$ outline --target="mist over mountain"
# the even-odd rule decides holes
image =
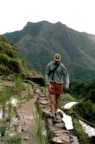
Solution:
[[[4,34],[4,38],[5,37],[12,43],[19,47],[19,53],[20,57],[24,58],[26,61],[28,65],[29,69],[33,69],[39,71],[41,71],[44,75],[46,65],[49,61],[53,60],[53,57],[56,52],[60,53],[62,57],[62,61],[67,68],[70,75],[71,81],[75,79],[84,79],[95,76],[95,36],[87,33],[81,32],[76,31],[59,22],[53,24],[49,22],[45,21],[35,23],[29,22],[27,24],[22,30]]]

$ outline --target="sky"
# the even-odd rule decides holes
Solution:
[[[60,22],[71,28],[80,32],[86,32],[90,34],[94,34],[95,36],[95,0],[0,0],[0,34],[3,34],[7,32],[12,32],[23,29],[23,28],[27,23],[28,22],[37,22],[45,20],[52,23]]]

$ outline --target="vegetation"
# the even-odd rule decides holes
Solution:
[[[79,122],[79,119],[75,118],[73,118],[74,130],[75,135],[77,135],[79,140],[79,143],[81,144],[85,144],[83,143],[88,144],[88,143],[91,144],[89,141],[89,139],[87,135],[88,134],[84,134],[86,133],[84,132],[82,127],[81,126]]]
[[[66,94],[62,95],[62,100],[65,101],[63,100],[68,101],[77,101],[76,98],[72,97],[69,93],[63,92]]]
[[[95,143],[95,139],[94,135],[93,137],[88,137],[83,130],[83,129],[80,124],[79,121],[79,119],[83,121],[89,125],[95,128],[95,90],[94,92],[95,84],[95,78],[91,78],[91,79],[75,81],[71,82],[69,93],[64,91],[64,94],[62,98],[64,103],[64,101],[77,101],[78,103],[79,104],[75,105],[69,110],[64,109],[64,111],[68,114],[72,116],[73,120],[74,128],[74,132],[76,136],[77,134],[80,144],[89,143],[89,144],[93,144]]]
[[[40,144],[49,144],[49,134],[48,129],[46,135],[47,136],[43,136],[42,131],[43,131],[44,123],[43,121],[41,109],[38,103],[37,104],[37,116],[36,120],[37,118],[38,129],[39,143]]]
[[[0,133],[2,140],[3,143],[4,141],[4,144],[21,144],[22,140],[20,136],[16,135],[14,136],[10,136],[10,132],[12,127],[11,125],[12,117],[16,118],[19,120],[20,117],[18,111],[19,106],[20,106],[22,101],[28,100],[32,98],[32,96],[30,91],[29,84],[28,86],[24,85],[23,78],[23,76],[29,75],[30,79],[32,76],[37,77],[41,77],[43,76],[39,73],[35,71],[32,71],[28,73],[28,68],[27,70],[26,62],[22,59],[19,58],[17,52],[18,54],[18,48],[11,43],[8,42],[4,37],[0,36],[0,73],[5,79],[5,74],[7,79],[10,74],[10,78],[13,75],[12,79],[14,84],[13,85],[12,87],[8,86],[5,86],[3,89],[3,85],[0,85],[0,103],[2,107],[2,117],[3,117],[0,121]],[[11,98],[14,98],[18,99],[18,108],[16,106],[12,106],[11,102]],[[41,143],[41,134],[42,134],[40,130],[41,130],[41,119],[39,115],[40,122],[39,125],[40,136],[39,138]],[[13,126],[15,131],[16,134],[18,128],[18,124],[14,124]],[[26,97],[24,96],[23,96],[22,92],[26,90],[27,88],[27,93]]]
[[[8,42],[4,37],[0,36],[0,74],[11,74],[15,73],[17,74],[26,75],[28,71],[26,64],[26,62],[22,59],[19,58],[17,52],[18,52],[18,48],[11,43]]]
[[[81,120],[88,124],[88,125],[92,125],[90,126],[95,127],[94,121],[93,121],[95,118],[93,120],[93,118],[92,114],[90,110],[91,110],[91,108],[93,109],[91,105],[89,107],[89,102],[87,103],[83,103],[83,99],[82,102],[79,98],[79,100],[73,97],[73,99],[71,95],[66,93],[62,98],[64,103],[64,101],[69,101],[73,100],[78,102],[78,104],[73,106],[72,108],[68,109],[64,109],[62,105],[61,109],[63,109],[63,111],[72,117],[74,129],[72,132],[73,132],[73,134],[77,136],[80,144],[85,144],[83,143],[90,144],[94,144],[95,140],[95,139],[94,135],[93,137],[88,137],[88,136],[84,131],[80,123],[79,124],[79,120]]]
[[[7,144],[22,144],[22,140],[21,136],[18,135],[18,127],[20,123],[18,123],[18,120],[20,120],[20,116],[19,113],[18,108],[20,108],[22,102],[25,101],[26,101],[32,98],[30,91],[29,84],[24,83],[21,77],[19,77],[21,76],[17,77],[12,81],[8,81],[4,80],[6,81],[0,79],[0,105],[2,108],[2,119],[0,121],[0,132],[2,143]],[[24,95],[23,97],[22,90],[25,94],[26,91],[26,96]],[[16,120],[14,125],[13,119],[17,119]],[[6,85],[7,82],[10,85]],[[15,103],[16,101],[17,105]]]
[[[20,136],[9,136],[11,137],[7,136],[4,138],[4,144],[21,144],[21,140],[22,140]]]
[[[71,83],[70,89],[70,93],[76,98],[81,101],[80,102],[74,109],[77,113],[78,113],[85,119],[86,119],[92,123],[94,123],[95,121],[95,78],[91,79],[89,79],[84,81],[80,80],[82,81],[76,81]]]

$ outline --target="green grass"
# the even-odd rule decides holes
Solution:
[[[80,123],[79,124],[79,119],[75,118],[73,118],[74,130],[75,136],[76,134],[79,140],[80,144],[90,144],[89,141],[89,137],[88,136],[84,131]]]
[[[19,76],[15,78],[15,87],[19,90],[21,91],[25,89],[25,88],[22,78]]]
[[[63,95],[62,93],[62,100],[71,101],[78,101],[68,93],[64,93]]]
[[[41,105],[37,104],[37,112],[38,110],[37,118],[38,132],[39,140],[39,144],[49,144],[49,135],[48,130],[46,136],[45,138],[42,134],[44,122],[43,124],[43,118],[40,106]],[[47,129],[46,128],[46,130],[47,130]]]
[[[4,139],[4,144],[21,144],[22,140],[21,137],[16,135],[17,136],[6,136]]]
[[[79,124],[79,119],[83,121],[84,121],[84,120],[78,112],[76,112],[77,108],[77,106],[79,111],[81,108],[79,108],[78,105],[75,105],[75,106],[69,109],[66,109],[62,108],[65,113],[71,116],[73,120],[74,130],[73,129],[74,135],[76,135],[77,136],[80,144],[92,144],[91,141],[93,141],[93,138],[88,137],[88,136],[84,131],[80,123]],[[78,100],[74,98],[69,94],[68,93],[64,93],[62,96],[62,100],[68,102],[73,101],[77,102]],[[83,113],[83,112],[84,111],[80,112]]]

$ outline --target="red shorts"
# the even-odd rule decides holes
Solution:
[[[63,93],[63,89],[62,84],[59,84],[50,82],[49,91],[50,94],[62,94]]]

